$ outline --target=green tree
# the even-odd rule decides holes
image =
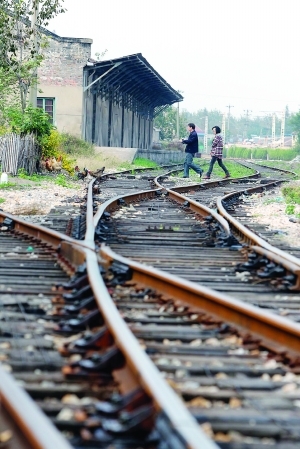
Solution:
[[[154,126],[160,129],[160,136],[161,140],[171,141],[176,138],[177,130],[177,107],[169,106],[161,112],[155,117],[154,122]],[[180,112],[179,117],[179,139],[187,135],[186,126],[187,122],[184,114]]]
[[[61,5],[64,0],[1,0],[0,15],[0,68],[3,74],[13,81],[11,85],[15,85],[19,92],[21,108],[24,112],[26,108],[29,88],[37,82],[36,73],[37,69],[43,60],[42,50],[45,44],[45,40],[42,28],[47,26],[52,18],[65,11]]]
[[[300,110],[298,113],[291,115],[290,120],[289,118],[289,123],[292,129],[297,136],[297,141],[296,148],[299,153],[300,149]]]
[[[221,127],[222,123],[222,113],[219,111],[215,109],[216,110],[208,110],[205,108],[201,109],[200,108],[197,112],[191,113],[185,110],[186,119],[188,122],[192,122],[196,124],[200,129],[204,130],[205,117],[207,116],[208,118],[208,132],[211,133],[211,128],[216,125]]]
[[[7,126],[7,107],[9,103],[13,107],[18,107],[19,103],[18,100],[18,96],[15,90],[15,78],[12,74],[7,74],[0,66],[0,127],[4,127]]]
[[[7,114],[12,131],[18,134],[35,134],[39,142],[45,136],[49,136],[51,131],[53,127],[49,120],[49,116],[43,109],[39,108],[33,108],[30,104],[23,112],[21,109],[13,108],[8,108]]]

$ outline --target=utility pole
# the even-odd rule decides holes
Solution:
[[[228,108],[228,116],[227,129],[229,133],[230,123],[230,109],[235,106],[228,104],[230,105],[225,106]]]
[[[177,140],[179,140],[179,101],[177,104]]]
[[[31,25],[32,31],[32,36],[34,48],[36,50],[38,43],[36,29],[36,23],[38,18],[39,12],[39,0],[32,0],[33,6],[32,4],[33,10]],[[31,82],[29,96],[29,103],[34,107],[38,106],[37,105],[37,69],[36,67],[33,74],[33,78]]]
[[[275,142],[276,126],[276,115],[274,112],[272,115],[272,148],[276,147],[275,146]]]
[[[222,132],[224,145],[225,145],[226,139],[226,114],[223,114],[222,121]]]
[[[252,111],[247,109],[248,110],[244,110],[246,117],[245,126],[246,130],[246,138],[248,138],[248,134],[247,133],[248,133],[249,117],[249,116]]]
[[[280,146],[283,147],[284,147],[285,142],[284,142],[285,126],[285,110],[282,111],[281,128],[281,141]]]
[[[207,146],[208,134],[208,116],[205,116],[205,122],[204,139],[204,153],[207,153],[207,148],[208,144]]]

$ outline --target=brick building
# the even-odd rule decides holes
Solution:
[[[48,45],[44,52],[45,58],[38,72],[39,83],[38,87],[43,93],[38,93],[37,104],[50,114],[53,119],[53,124],[56,125],[59,131],[67,132],[79,136],[81,135],[82,110],[82,99],[83,69],[91,55],[91,46],[93,41],[91,39],[77,38],[61,37],[47,30],[42,30],[48,39]]]

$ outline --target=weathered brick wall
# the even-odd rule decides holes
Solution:
[[[48,40],[48,46],[43,52],[46,57],[38,71],[39,80],[41,84],[46,85],[73,86],[82,86],[82,68],[86,65],[87,61],[91,56],[91,51],[92,39],[61,37],[45,30]]]

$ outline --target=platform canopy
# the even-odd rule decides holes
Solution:
[[[84,86],[83,137],[87,140],[102,146],[125,146],[147,148],[152,144],[153,118],[166,107],[183,100],[183,96],[170,86],[153,68],[142,55],[139,53],[110,60],[98,61],[90,61],[84,68]]]
[[[127,94],[129,103],[131,98],[148,106],[154,110],[154,117],[164,107],[183,100],[183,97],[166,82],[154,69],[142,55],[143,54],[139,53],[110,60],[96,62],[92,66],[85,66],[84,70],[88,70],[90,72],[95,71],[92,84],[97,84],[97,91],[107,98],[111,95],[117,96],[117,93]],[[90,88],[87,85],[85,89]]]

